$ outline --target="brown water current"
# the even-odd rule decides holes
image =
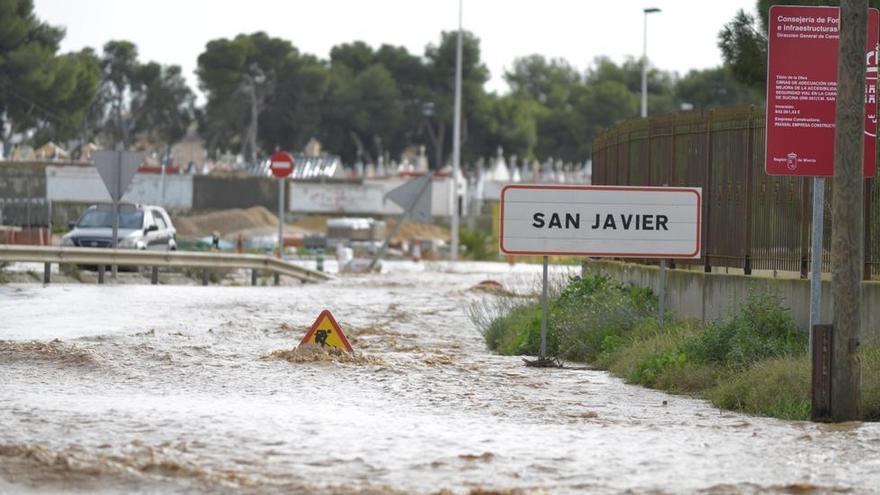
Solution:
[[[506,291],[520,292],[533,285],[540,267],[493,264],[411,264],[387,264],[387,273],[374,276],[345,276],[326,284],[285,287],[178,287],[174,286],[0,285],[0,493],[470,493],[880,493],[880,424],[855,424],[828,426],[751,417],[718,410],[705,402],[628,385],[602,371],[526,368],[520,358],[491,355],[465,312],[469,302],[493,296],[490,291],[470,290],[485,279],[498,280]],[[316,316],[325,308],[333,312],[357,352],[354,357],[293,350]]]

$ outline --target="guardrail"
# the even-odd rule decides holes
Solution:
[[[329,276],[321,272],[301,267],[274,257],[263,255],[210,252],[146,251],[119,249],[67,247],[25,246],[0,244],[0,262],[36,262],[45,264],[44,283],[50,283],[50,267],[52,263],[63,264],[93,265],[99,267],[99,283],[103,282],[103,267],[116,265],[121,266],[148,266],[153,268],[151,280],[153,284],[158,284],[158,271],[159,267],[172,268],[203,268],[202,284],[207,285],[207,270],[213,268],[251,269],[251,283],[256,285],[258,271],[267,271],[274,274],[276,285],[280,275],[288,276],[304,282],[314,283],[330,280]]]

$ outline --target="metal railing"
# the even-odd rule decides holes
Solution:
[[[806,278],[810,256],[812,177],[768,176],[764,170],[764,148],[765,128],[763,106],[748,106],[717,108],[709,111],[661,115],[652,118],[628,121],[599,133],[593,142],[593,185],[646,185],[694,186],[703,188],[703,259],[697,260],[707,272],[713,267],[741,268],[748,275],[754,270],[794,271]],[[880,181],[868,178],[865,182],[865,279],[880,277],[880,214]],[[823,271],[830,271],[832,181],[827,181],[825,197]]]
[[[233,269],[252,269],[252,283],[256,284],[256,275],[258,271],[265,271],[277,276],[283,275],[297,279],[303,282],[314,283],[330,280],[329,276],[321,272],[301,267],[277,258],[264,255],[203,252],[119,250],[95,248],[5,245],[0,243],[0,262],[33,262],[45,264],[44,282],[49,283],[49,267],[52,263],[98,266],[136,266],[153,267],[153,284],[157,283],[158,268]],[[102,278],[103,270],[99,270],[99,278]]]

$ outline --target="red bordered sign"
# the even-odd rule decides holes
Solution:
[[[500,249],[503,253],[514,255],[554,255],[632,258],[699,258],[701,253],[701,189],[679,187],[568,186],[534,185],[510,185],[503,188],[501,195]]]
[[[814,176],[834,176],[834,141],[836,110],[838,49],[839,43],[839,7],[789,6],[776,5],[769,9],[765,168],[769,175]],[[876,172],[876,153],[878,70],[878,46],[880,42],[880,10],[869,9],[865,54],[866,70],[865,103],[864,177],[873,177]]]

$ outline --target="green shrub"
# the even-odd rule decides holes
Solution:
[[[629,341],[634,330],[647,317],[651,316],[656,309],[656,298],[651,291],[622,284],[604,274],[596,274],[579,277],[572,277],[552,304],[552,315],[560,349],[560,358],[578,361],[595,361],[604,353],[610,352]]]
[[[591,361],[597,359],[603,352],[607,352],[628,342],[633,331],[645,317],[656,311],[656,298],[650,290],[623,285],[604,274],[570,278],[566,286],[548,302],[548,322],[547,349],[548,355],[575,361]],[[487,319],[484,311],[471,311],[471,318],[482,331],[489,348],[502,354],[538,354],[540,347],[541,308],[537,302],[524,303],[520,302],[501,307],[500,315]]]
[[[464,255],[468,258],[474,260],[491,260],[497,258],[497,250],[490,234],[482,230],[466,229],[460,229],[459,233],[460,237],[460,244],[464,247],[465,251]]]
[[[809,357],[804,353],[799,356],[788,356],[771,358],[758,362],[746,370],[733,374],[706,393],[706,397],[715,405],[722,408],[740,411],[755,415],[776,417],[781,419],[800,420],[810,419],[810,393],[811,369]]]
[[[865,420],[874,421],[880,421],[880,346],[874,345],[863,346],[860,352],[861,364],[862,388],[862,415]]]
[[[739,311],[726,320],[709,324],[704,331],[684,344],[684,352],[697,362],[710,363],[742,369],[765,358],[802,355],[807,349],[807,335],[797,327],[788,311],[782,307],[779,298],[771,294],[759,294],[753,291]]]
[[[535,303],[526,303],[513,306],[503,315],[492,320],[485,329],[484,336],[488,348],[503,355],[538,355],[540,347],[540,333],[542,313],[540,305]],[[558,346],[555,333],[548,329],[547,344],[548,353],[552,355],[556,354]]]

